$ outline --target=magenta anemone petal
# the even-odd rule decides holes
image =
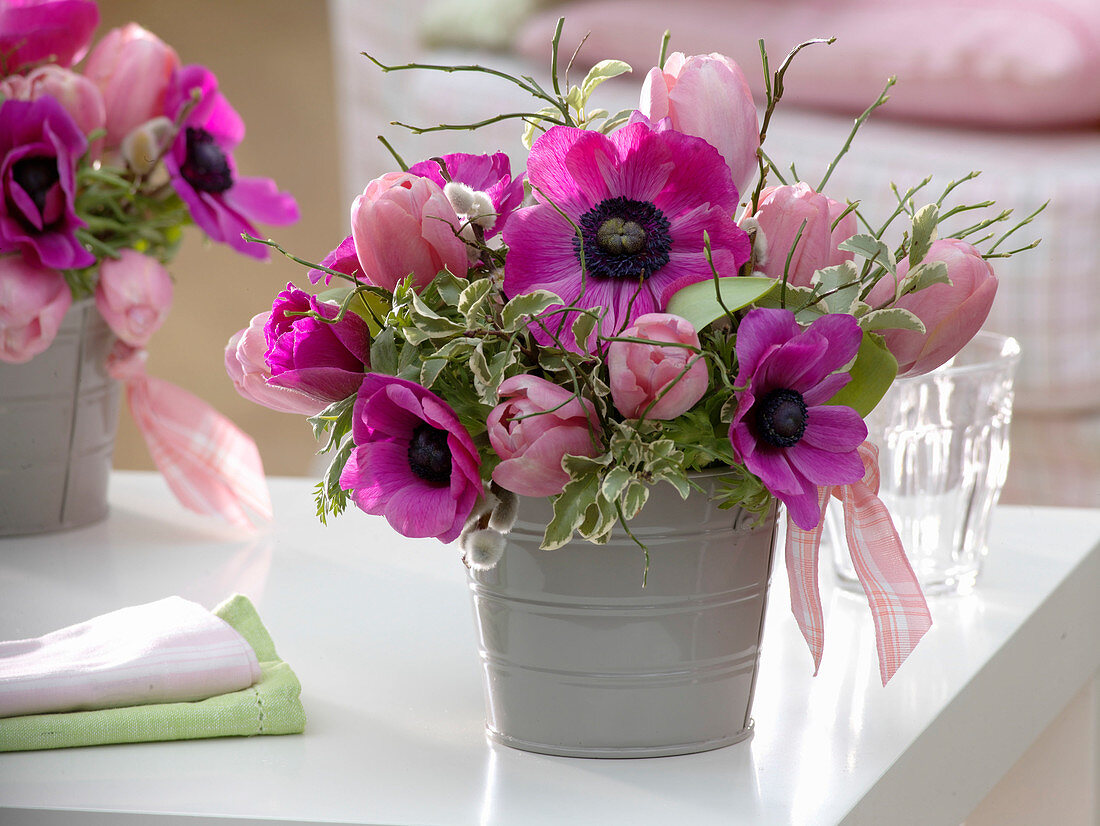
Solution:
[[[187,206],[195,223],[213,240],[227,244],[238,252],[259,259],[268,259],[267,246],[245,241],[241,234],[259,236],[253,221],[279,225],[293,223],[300,216],[293,196],[279,190],[271,179],[238,177],[233,151],[243,138],[245,130],[243,120],[219,91],[216,76],[203,66],[185,66],[174,72],[166,98],[166,109],[169,117],[181,117],[197,92],[198,100],[187,113],[174,143],[164,160],[174,189]]]
[[[355,447],[340,479],[341,488],[350,491],[351,498],[364,512],[384,516],[395,530],[407,537],[434,537],[445,543],[456,539],[484,491],[480,473],[480,456],[468,432],[446,402],[419,384],[387,375],[368,373],[360,386],[353,411],[352,437]]]
[[[552,127],[535,143],[528,161],[528,176],[537,202],[514,213],[503,235],[510,252],[505,267],[504,292],[509,298],[539,289],[550,290],[575,307],[605,313],[598,332],[606,337],[630,325],[640,315],[663,310],[667,286],[682,279],[699,280],[711,277],[703,247],[704,232],[710,237],[714,259],[733,273],[749,256],[748,236],[732,220],[738,199],[728,168],[718,153],[701,140],[672,131],[657,131],[638,121],[607,136],[570,127]],[[578,350],[569,326],[558,317],[543,320],[544,325],[564,329],[559,342],[567,349]],[[545,346],[554,338],[533,322],[532,335]],[[587,349],[602,347],[594,335]]]
[[[736,349],[739,366],[737,384],[749,387],[740,393],[728,436],[736,458],[788,507],[793,522],[805,530],[813,529],[819,522],[818,488],[850,484],[863,478],[864,470],[857,448],[867,436],[867,427],[856,411],[844,406],[822,404],[851,378],[839,371],[852,360],[863,335],[855,318],[841,313],[821,318],[802,331],[791,311],[759,308],[750,311],[739,325]]]
[[[363,273],[354,244],[353,236],[348,235],[337,248],[324,257],[320,263],[322,267],[354,277],[358,277]],[[309,270],[308,277],[312,284],[317,284],[323,280],[326,286],[330,285],[334,274],[315,268]]]

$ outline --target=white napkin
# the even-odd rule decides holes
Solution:
[[[121,609],[34,639],[0,642],[0,717],[197,700],[246,688],[261,678],[260,666],[252,648],[236,630],[201,605],[175,596],[147,604]]]

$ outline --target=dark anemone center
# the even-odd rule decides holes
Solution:
[[[796,391],[788,389],[776,389],[769,393],[756,408],[756,420],[761,438],[775,447],[789,447],[801,440],[806,428],[808,415],[807,407],[801,394]]]
[[[45,216],[48,193],[59,181],[59,175],[55,158],[39,157],[26,157],[14,163],[12,169],[12,178],[27,194],[33,202],[41,215]]]
[[[209,132],[200,128],[188,127],[186,131],[186,158],[180,169],[182,176],[197,190],[214,194],[221,193],[232,187],[233,183],[232,175],[226,155]]]
[[[644,280],[668,263],[671,244],[670,223],[663,213],[652,203],[618,197],[603,200],[580,217],[580,238],[574,238],[574,250],[580,263],[583,242],[584,263],[590,275],[600,278],[628,278],[632,280]]]
[[[437,484],[449,482],[452,469],[452,458],[447,442],[447,432],[422,423],[414,430],[408,446],[407,455],[410,469],[421,479]]]

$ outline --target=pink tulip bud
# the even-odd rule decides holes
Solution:
[[[48,348],[56,336],[63,319],[72,302],[72,294],[63,276],[56,270],[31,264],[19,255],[0,256],[0,360],[11,363],[25,363]]]
[[[397,283],[412,273],[416,286],[423,289],[444,267],[454,275],[465,277],[469,267],[465,243],[456,234],[460,221],[441,187],[430,179],[408,173],[396,172],[387,174],[371,182],[354,201],[351,210],[351,223],[354,246],[365,277],[372,283],[392,291]]]
[[[542,497],[556,495],[563,490],[570,477],[561,465],[564,455],[595,456],[601,451],[594,440],[593,431],[599,426],[595,408],[591,400],[575,397],[571,391],[540,378],[518,374],[502,382],[497,393],[503,400],[490,414],[487,420],[488,434],[493,448],[503,461],[493,471],[492,478],[500,486],[521,496]]]
[[[248,328],[241,330],[231,337],[225,351],[225,368],[238,393],[244,398],[276,411],[311,416],[318,414],[328,406],[328,402],[314,397],[294,388],[276,386],[268,384],[271,374],[265,359],[267,344],[265,330],[271,311],[266,311],[253,317]]]
[[[997,289],[998,282],[992,267],[974,246],[962,240],[948,238],[934,241],[924,258],[924,262],[944,262],[947,267],[951,284],[939,283],[902,296],[893,306],[911,310],[926,326],[924,334],[906,330],[883,330],[885,344],[899,362],[899,375],[915,376],[929,372],[949,361],[978,332],[989,314]],[[895,279],[888,275],[879,281],[868,296],[868,303],[875,308],[889,302],[896,289]],[[908,260],[902,260],[898,266],[897,279],[903,279],[909,272]]]
[[[124,249],[118,259],[103,258],[94,297],[97,308],[112,330],[121,340],[133,347],[144,347],[167,316],[173,298],[173,283],[166,269],[157,260],[131,249]]]
[[[105,108],[103,99],[98,87],[85,77],[69,70],[51,64],[36,68],[25,76],[13,75],[0,82],[0,96],[10,99],[30,101],[46,96],[54,97],[68,113],[85,136],[105,126]]]
[[[807,184],[800,182],[796,184],[763,189],[755,217],[766,241],[767,257],[756,268],[770,277],[782,278],[791,249],[801,227],[802,233],[790,259],[788,274],[789,284],[810,287],[813,274],[818,269],[837,265],[853,258],[853,253],[837,251],[838,244],[857,233],[855,213],[848,213],[833,230],[833,224],[846,206],[811,189]]]
[[[652,313],[641,316],[621,334],[623,338],[642,338],[656,343],[650,344],[615,340],[609,346],[607,356],[611,393],[616,408],[625,418],[673,419],[690,409],[705,393],[709,380],[706,362],[698,353],[679,345],[700,347],[700,341],[694,327],[683,318],[670,314]]]
[[[642,113],[655,122],[667,117],[675,130],[704,139],[719,151],[730,167],[734,183],[740,193],[746,192],[756,173],[758,164],[756,153],[759,146],[759,128],[757,110],[747,81],[740,67],[730,59],[719,54],[685,56],[680,51],[667,56],[664,67],[651,69],[643,84],[639,108]]]
[[[84,72],[102,91],[106,112],[107,148],[117,148],[130,131],[152,118],[165,115],[165,97],[173,74],[181,64],[175,51],[153,34],[133,22],[123,27],[109,31],[99,42],[88,57]]]

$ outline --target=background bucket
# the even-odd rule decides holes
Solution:
[[[0,363],[0,536],[36,533],[79,527],[104,519],[107,513],[107,490],[117,423],[120,394],[119,383],[108,376],[106,365],[114,337],[90,300],[75,303],[65,317],[56,339],[48,349],[25,364]]]

